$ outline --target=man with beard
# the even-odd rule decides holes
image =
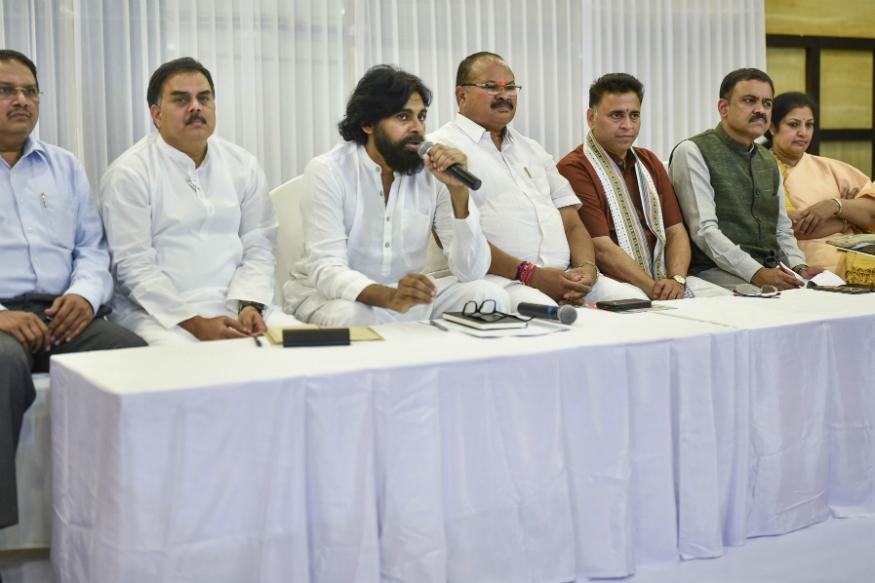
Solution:
[[[467,301],[494,300],[499,312],[507,309],[507,296],[501,289],[482,280],[490,261],[489,246],[480,230],[477,210],[469,199],[468,189],[445,171],[454,164],[466,165],[466,157],[456,149],[435,144],[423,158],[419,155],[431,93],[418,77],[386,65],[372,67],[360,80],[350,98],[339,131],[345,142],[308,163],[304,175],[305,185],[300,207],[304,222],[305,256],[294,266],[291,280],[284,285],[285,310],[302,320],[328,326],[365,325],[435,317],[446,311],[459,311]],[[433,280],[422,273],[432,229],[436,232],[453,276]]]
[[[153,344],[172,344],[259,335],[265,331],[265,321],[274,326],[294,321],[269,305],[273,297],[277,222],[261,168],[252,154],[212,134],[215,127],[215,91],[210,72],[193,58],[181,58],[163,64],[151,75],[146,98],[156,130],[121,155],[109,168],[101,181],[101,206],[116,282],[113,318]]]
[[[84,170],[71,153],[31,136],[39,117],[40,92],[35,64],[19,51],[0,49],[0,166],[0,322],[0,529],[18,522],[16,487],[15,453],[25,412],[36,396],[31,372],[47,372],[51,355],[102,349],[144,346],[144,342],[130,332],[103,319],[112,290],[108,253],[99,217]]]
[[[647,298],[637,287],[599,275],[592,241],[577,212],[580,203],[567,180],[559,174],[552,158],[540,145],[508,126],[514,117],[519,89],[513,73],[503,59],[495,53],[481,52],[466,57],[458,67],[455,93],[459,110],[455,120],[443,126],[432,137],[434,141],[452,145],[467,154],[471,172],[483,181],[482,187],[472,195],[480,211],[482,228],[490,244],[492,259],[487,279],[501,286],[509,295],[512,309],[522,302],[546,304],[578,304],[608,299]]]
[[[783,203],[784,197],[780,173],[774,158],[767,149],[754,141],[765,133],[769,126],[774,90],[772,79],[762,70],[748,68],[732,71],[722,80],[717,108],[722,120],[717,126],[680,143],[671,156],[670,173],[693,244],[690,273],[725,288],[748,282],[759,286],[770,285],[782,290],[799,287],[800,283],[795,274],[779,266],[780,261],[804,277],[812,276],[797,243]]]

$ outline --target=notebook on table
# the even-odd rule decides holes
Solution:
[[[497,312],[484,314],[480,313],[465,314],[462,312],[445,312],[441,317],[448,321],[480,330],[494,330],[523,328],[527,327],[528,321],[513,315]]]

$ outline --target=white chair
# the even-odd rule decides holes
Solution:
[[[299,204],[301,195],[303,191],[303,176],[298,176],[279,186],[270,192],[271,197],[277,215],[278,225],[276,260],[275,304],[283,307],[283,286],[290,278],[290,273],[293,266],[303,256],[304,248],[302,221]]]
[[[276,259],[277,263],[276,270],[275,301],[277,305],[283,306],[283,285],[289,280],[292,267],[304,254],[303,221],[300,210],[300,199],[303,192],[303,176],[298,176],[277,187],[270,193],[278,218],[278,229]],[[443,277],[450,274],[446,258],[432,235],[427,253],[424,273],[433,277]]]

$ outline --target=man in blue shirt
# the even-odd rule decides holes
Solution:
[[[70,152],[30,137],[38,119],[40,93],[34,64],[23,54],[10,50],[0,50],[0,231],[0,421],[0,529],[18,522],[14,461],[23,415],[36,396],[30,372],[47,371],[50,354],[146,345],[138,336],[103,319],[101,308],[111,297],[112,281],[108,270],[109,259],[100,219],[83,168]]]

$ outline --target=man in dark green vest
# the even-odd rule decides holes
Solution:
[[[671,156],[670,173],[693,244],[690,274],[727,288],[749,282],[759,286],[772,285],[780,289],[789,289],[801,285],[795,275],[780,265],[788,266],[805,278],[812,276],[797,243],[783,203],[783,190],[779,170],[768,150],[755,142],[769,127],[774,88],[771,78],[761,70],[748,68],[733,71],[723,79],[717,108],[722,120],[717,126],[680,143]]]

